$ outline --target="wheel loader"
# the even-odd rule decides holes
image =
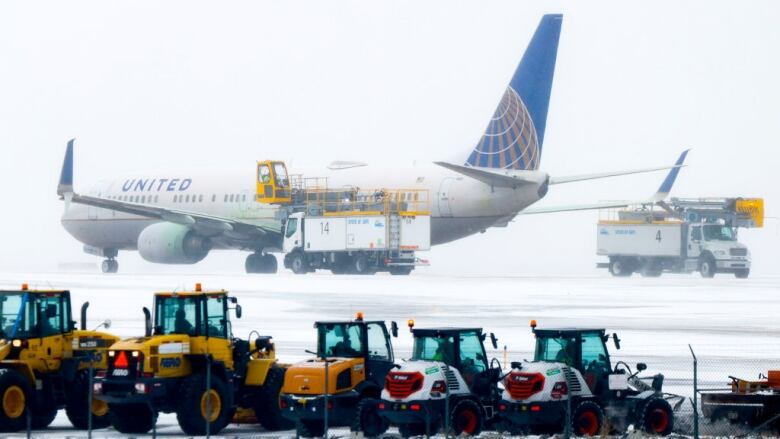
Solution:
[[[388,426],[377,414],[376,407],[387,372],[393,367],[394,361],[390,335],[397,336],[398,330],[396,322],[392,322],[390,334],[384,321],[365,321],[362,313],[357,313],[355,320],[341,321],[319,321],[314,324],[318,334],[316,357],[290,366],[286,371],[280,401],[283,415],[296,424],[298,435],[304,437],[321,437],[325,432],[326,426],[350,426],[352,431],[361,431],[365,437],[379,436],[387,430]]]
[[[108,333],[86,330],[86,314],[88,303],[82,305],[80,330],[76,330],[76,322],[71,319],[70,292],[65,290],[32,290],[25,284],[18,290],[0,290],[0,431],[11,432],[23,430],[28,427],[28,416],[32,430],[47,427],[55,418],[59,409],[64,408],[71,423],[78,429],[88,429],[90,413],[92,428],[103,428],[109,426],[108,405],[96,399],[89,405],[89,372],[106,366],[106,349],[119,338]],[[110,326],[110,322],[104,322],[101,326]]]
[[[238,319],[242,313],[236,299],[223,290],[206,292],[197,283],[194,291],[156,293],[154,297],[154,322],[149,310],[144,308],[146,328],[144,337],[122,339],[109,348],[107,369],[99,374],[93,388],[95,396],[109,404],[113,428],[125,434],[144,434],[154,427],[159,412],[174,413],[183,432],[188,435],[216,434],[229,424],[238,407],[254,409],[258,421],[269,431],[293,427],[279,415],[278,395],[284,378],[284,366],[277,362],[271,336],[258,336],[251,342],[233,337],[228,312],[233,309]]]

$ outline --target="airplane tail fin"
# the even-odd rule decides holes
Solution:
[[[466,166],[522,170],[538,170],[541,155],[552,83],[557,55],[558,44],[563,16],[559,14],[549,14],[543,16],[502,98],[481,139],[467,159]]]
[[[60,178],[57,189],[57,195],[64,196],[65,194],[73,192],[73,148],[75,139],[71,139],[67,144],[65,155],[63,162]]]

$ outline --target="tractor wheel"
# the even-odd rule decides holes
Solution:
[[[39,430],[47,428],[53,421],[56,417],[58,413],[58,409],[55,407],[47,407],[45,408],[41,408],[36,410],[32,410],[31,428],[35,430]]]
[[[743,279],[744,279],[749,277],[750,269],[737,269],[734,274],[736,278]]]
[[[388,270],[391,275],[408,275],[413,271],[413,267],[411,266],[391,266]]]
[[[465,399],[456,404],[452,410],[450,426],[456,436],[464,435],[473,436],[479,435],[483,426],[483,418],[481,408],[473,401]]]
[[[714,259],[710,256],[705,256],[700,259],[699,265],[699,269],[700,273],[703,278],[713,278],[716,271],[716,267]]]
[[[325,433],[324,427],[324,423],[321,421],[314,421],[300,420],[297,425],[296,428],[298,436],[308,438],[323,437]]]
[[[355,417],[351,426],[351,431],[355,432],[362,431],[365,437],[377,437],[386,432],[389,427],[387,423],[379,416],[377,409],[378,400],[371,398],[365,398],[358,402],[355,412]]]
[[[592,401],[585,401],[577,405],[572,416],[572,431],[575,436],[596,436],[600,435],[604,422],[604,413],[599,405]]]
[[[109,404],[109,415],[113,428],[124,434],[145,434],[153,428],[157,420],[157,414],[152,411],[148,405],[142,404]]]
[[[399,433],[403,438],[407,438],[415,436],[421,436],[426,434],[425,424],[413,423],[405,423],[398,426]],[[433,430],[431,433],[435,433]]]
[[[229,424],[232,412],[232,403],[225,384],[220,378],[212,375],[210,382],[211,388],[207,390],[206,383],[206,375],[202,373],[195,373],[186,379],[181,387],[181,402],[176,412],[178,422],[183,432],[187,435],[205,435],[208,421],[210,434],[217,434]]]
[[[272,367],[268,372],[264,383],[258,390],[258,396],[255,402],[254,409],[257,420],[265,429],[270,431],[287,430],[294,428],[295,424],[291,421],[283,417],[281,409],[279,405],[279,395],[284,379],[285,369],[278,367]]]
[[[306,274],[308,271],[308,269],[304,254],[300,251],[296,251],[290,255],[290,259],[289,264],[292,271],[296,274]]]
[[[674,417],[672,409],[669,403],[666,400],[656,397],[651,399],[645,404],[639,424],[647,432],[653,435],[659,435],[664,436],[668,435],[672,432],[674,425]]]
[[[632,272],[631,268],[628,262],[621,258],[615,258],[610,260],[609,266],[609,270],[612,275],[616,277],[626,277],[631,276]]]
[[[0,431],[7,432],[13,432],[22,430],[26,428],[27,406],[28,399],[31,394],[31,388],[26,378],[20,373],[11,369],[0,369],[0,401],[2,410],[0,410]]]
[[[68,418],[74,428],[85,431],[88,427],[88,411],[87,404],[89,392],[89,371],[85,369],[79,372],[74,380],[68,387],[65,410]],[[91,408],[92,416],[92,428],[95,429],[105,428],[112,424],[108,412],[108,404],[102,400],[98,399],[93,396]]]

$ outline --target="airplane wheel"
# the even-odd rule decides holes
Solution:
[[[278,264],[277,260],[275,256],[267,252],[262,258],[264,262],[264,271],[261,272],[272,274],[276,273],[278,269]]]
[[[107,259],[103,261],[102,260],[101,269],[103,273],[117,273],[118,271],[118,262],[114,259]]]

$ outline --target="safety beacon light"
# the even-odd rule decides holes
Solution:
[[[29,288],[28,284],[27,283],[23,283],[21,286],[21,290],[23,291],[27,291]]]
[[[533,330],[534,329],[537,327],[537,321],[534,319],[533,318],[530,322],[530,326]]]
[[[195,291],[197,292],[201,292],[202,290],[202,286],[200,282],[199,282],[195,284]]]
[[[364,317],[364,316],[363,312],[357,312],[356,315],[356,320],[359,321],[363,321]]]
[[[411,331],[415,324],[414,320],[413,319],[409,319],[407,322],[407,324],[410,330]]]

